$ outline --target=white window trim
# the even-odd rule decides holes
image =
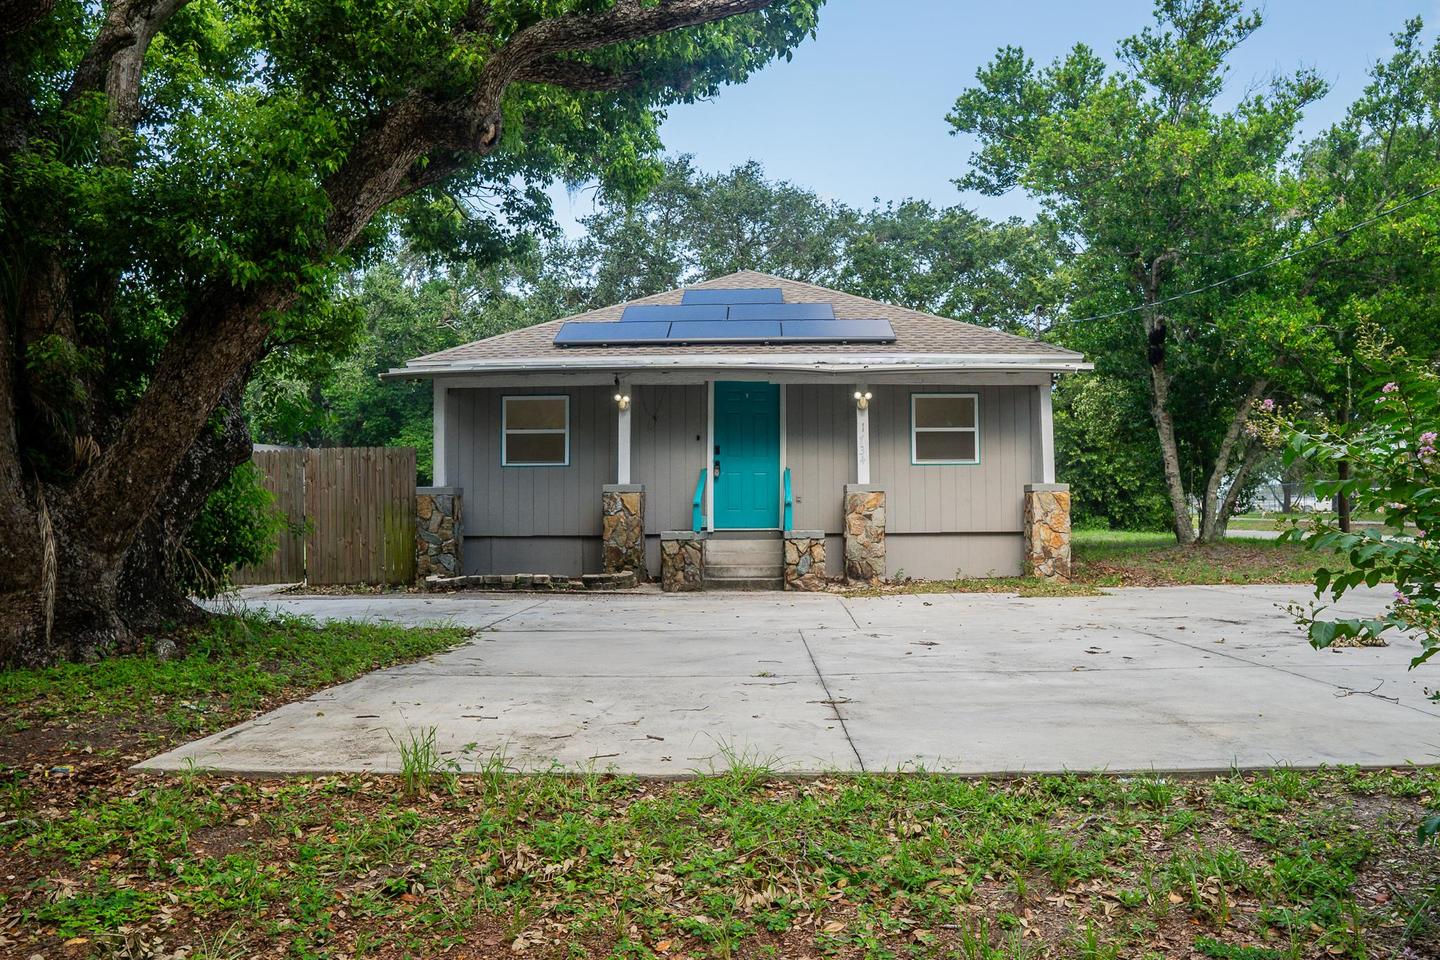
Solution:
[[[978,393],[912,393],[910,397],[910,442],[911,464],[918,466],[943,465],[979,465],[981,460],[980,414],[979,397]],[[969,398],[973,402],[974,418],[974,427],[917,427],[916,422],[916,399],[964,399]],[[971,459],[919,459],[917,452],[916,434],[921,433],[973,433],[975,442],[975,456]]]
[[[501,466],[506,467],[568,467],[570,463],[570,397],[566,395],[547,395],[526,394],[522,395],[504,395],[501,399],[502,416],[501,421]],[[508,405],[511,400],[564,400],[564,429],[550,428],[520,428],[512,430],[508,428]],[[565,440],[563,461],[558,463],[540,462],[511,462],[508,455],[508,436],[512,433],[519,435],[548,435],[563,434]]]

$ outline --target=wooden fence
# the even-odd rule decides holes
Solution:
[[[307,582],[311,585],[360,584],[408,584],[414,580],[416,459],[414,448],[366,447],[256,450],[252,459],[264,476],[264,486],[275,496],[277,508],[289,518],[293,529],[283,531],[275,553],[261,566],[236,570],[232,579],[238,584],[259,584]]]

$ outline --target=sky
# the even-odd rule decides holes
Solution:
[[[1032,214],[1036,206],[1021,193],[992,197],[959,191],[951,181],[964,173],[971,147],[967,139],[951,135],[944,117],[959,94],[1002,45],[1018,45],[1042,65],[1082,41],[1108,57],[1119,40],[1151,22],[1150,0],[828,0],[820,13],[817,36],[802,43],[791,62],[780,61],[709,101],[673,108],[661,131],[668,154],[693,153],[698,168],[714,173],[757,158],[772,179],[787,180],[854,207],[915,196],[945,207],[960,202],[990,217]],[[1303,67],[1315,69],[1332,86],[1328,95],[1309,110],[1302,131],[1312,134],[1339,119],[1367,82],[1367,69],[1392,49],[1391,37],[1410,16],[1424,16],[1429,37],[1440,24],[1440,3],[1390,0],[1272,0],[1259,5],[1266,23],[1232,55],[1230,79],[1231,95]],[[572,194],[557,186],[552,191],[557,219],[570,234],[577,231],[575,220],[593,210],[594,190],[583,189]]]

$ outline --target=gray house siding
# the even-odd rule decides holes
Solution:
[[[871,480],[887,490],[887,571],[927,578],[1018,574],[1022,555],[1021,510],[1023,484],[1042,479],[1039,398],[1035,386],[995,387],[874,385],[870,410]],[[469,573],[546,572],[573,575],[600,569],[600,489],[616,479],[616,416],[612,387],[588,386],[564,388],[465,388],[450,390],[447,408],[447,482],[464,488],[465,567]],[[658,574],[658,535],[664,530],[689,529],[697,473],[709,463],[706,448],[706,388],[702,385],[637,385],[632,388],[632,482],[646,486],[647,557],[652,574]],[[844,484],[855,481],[855,411],[851,384],[787,384],[785,390],[785,465],[790,469],[795,497],[794,527],[826,531],[829,576],[843,574],[841,527]],[[979,394],[981,463],[974,465],[913,465],[910,452],[910,394],[968,392]],[[570,464],[562,467],[502,467],[500,449],[501,397],[524,394],[562,394],[570,397]]]
[[[690,530],[692,502],[699,471],[709,463],[705,450],[707,423],[706,405],[707,391],[704,385],[652,386],[643,384],[632,387],[632,482],[645,485],[647,534],[657,537],[664,530]]]
[[[887,489],[887,534],[930,533],[1021,533],[1022,486],[1042,477],[1035,387],[883,386],[872,388],[871,419],[871,479]],[[918,393],[978,393],[980,423],[979,464],[914,465],[911,461],[911,395]]]
[[[837,536],[841,531],[844,484],[855,479],[855,410],[850,387],[828,385],[792,384],[785,388],[786,412],[786,465],[791,470],[795,529],[822,529]]]
[[[451,392],[450,416],[455,420],[453,455],[447,448],[450,483],[464,488],[465,570],[469,573],[547,572],[570,575],[599,569],[600,492],[603,485],[614,481],[616,466],[616,421],[611,389],[595,386],[563,388],[458,389]],[[501,397],[538,394],[570,397],[569,465],[565,466],[505,467],[501,465]]]

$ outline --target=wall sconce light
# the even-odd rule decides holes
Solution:
[[[873,395],[871,392],[867,391],[864,392],[856,391],[854,397],[858,409],[863,410],[868,409],[869,403]]]
[[[630,396],[620,393],[615,393],[614,398],[620,410],[626,410],[630,407],[631,400]]]

